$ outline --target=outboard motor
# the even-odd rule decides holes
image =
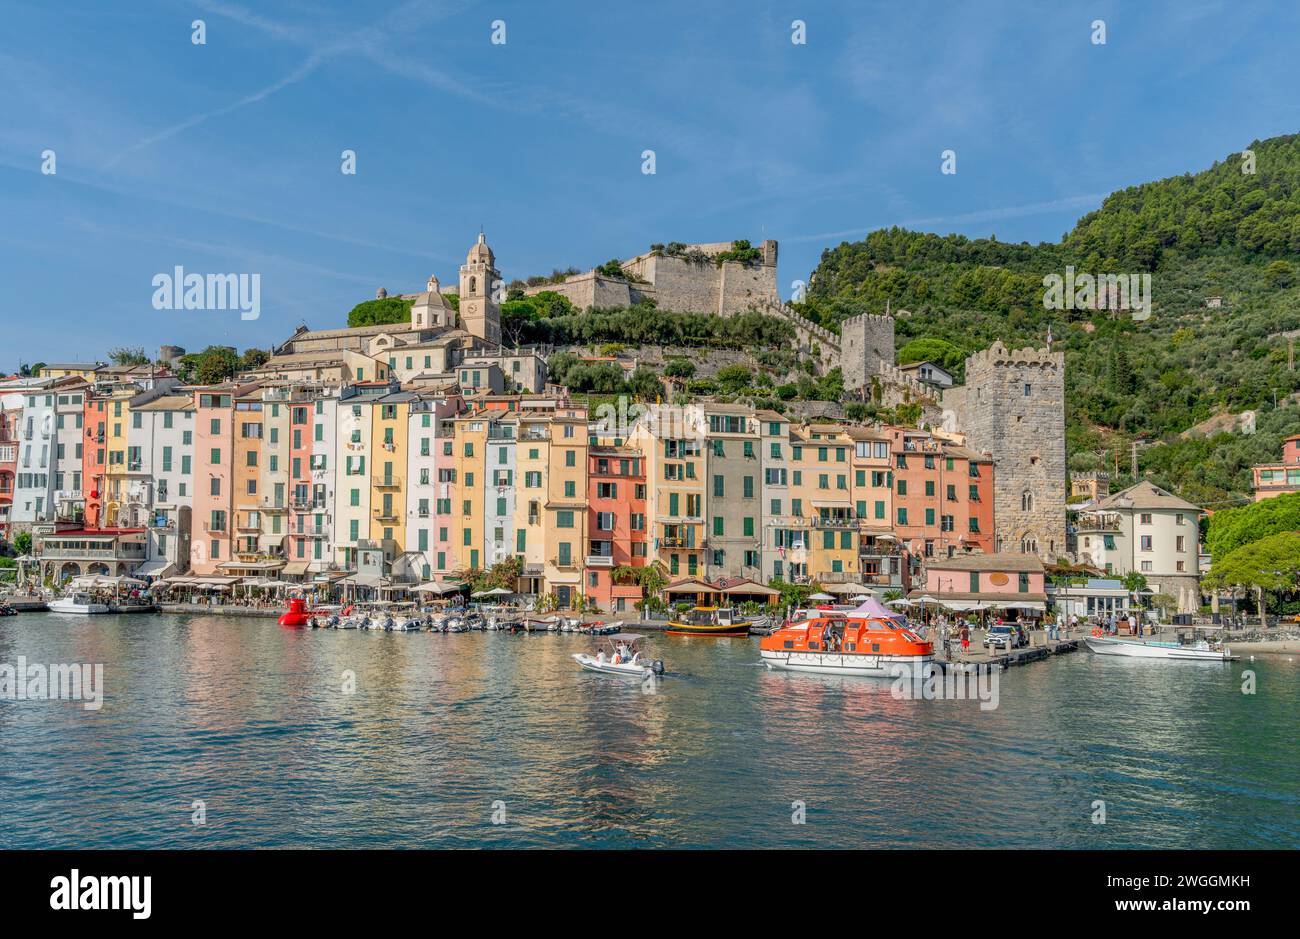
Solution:
[[[664,675],[664,665],[662,660],[654,660],[652,663],[651,668],[655,675],[660,676]]]

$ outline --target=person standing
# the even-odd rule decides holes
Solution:
[[[970,642],[970,630],[968,625],[963,623],[960,634],[963,658],[969,650]]]

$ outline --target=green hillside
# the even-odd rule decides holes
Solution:
[[[1281,435],[1300,431],[1300,408],[1285,405],[1286,396],[1300,389],[1300,372],[1288,368],[1288,340],[1279,334],[1300,328],[1300,134],[1251,143],[1255,173],[1242,173],[1243,155],[1235,152],[1207,170],[1132,187],[1111,195],[1058,243],[1033,245],[888,229],[824,251],[800,311],[829,328],[860,312],[898,311],[898,349],[951,349],[917,340],[942,340],[967,354],[1000,339],[1009,345],[1043,344],[1050,324],[1057,348],[1066,352],[1068,445],[1072,470],[1113,469],[1116,452],[1126,469],[1129,442],[1137,436],[1167,444],[1142,450],[1142,472],[1200,502],[1232,501],[1249,491],[1249,463],[1276,456]],[[1152,316],[1139,323],[1126,312],[1044,309],[1044,275],[1064,274],[1067,264],[1084,274],[1151,274]],[[1216,414],[1259,409],[1261,434],[1252,439],[1223,433],[1208,451],[1203,439],[1180,441],[1177,434]],[[1222,297],[1221,308],[1207,306],[1209,297]]]

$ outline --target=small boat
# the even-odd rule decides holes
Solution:
[[[731,637],[743,637],[749,634],[751,620],[734,609],[705,606],[697,606],[679,617],[669,621],[666,633],[673,635]]]
[[[96,601],[89,593],[77,592],[70,595],[49,602],[47,608],[50,612],[82,614],[102,614],[110,612],[109,604]]]
[[[1230,661],[1234,658],[1227,647],[1202,640],[1189,644],[1137,639],[1124,639],[1102,636],[1089,636],[1084,638],[1089,650],[1097,654],[1154,659],[1210,661]]]
[[[571,655],[583,670],[641,679],[663,675],[664,667],[661,660],[647,660],[638,644],[645,638],[639,634],[625,633],[614,633],[603,638],[597,645],[596,651],[592,653],[576,653]]]
[[[410,617],[398,617],[394,621],[390,631],[407,632],[413,632],[420,631],[424,626],[418,618]]]
[[[886,614],[853,616],[840,612],[819,613],[775,630],[760,641],[760,658],[768,668],[805,672],[871,677],[898,677],[900,670],[926,666],[933,662],[933,643],[922,639],[913,632],[904,618]]]
[[[6,602],[0,600],[0,616],[12,616],[17,615],[18,611]]]

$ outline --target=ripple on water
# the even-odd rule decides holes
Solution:
[[[1300,666],[1277,659],[1257,659],[1258,694],[1240,694],[1240,666],[1187,667],[1105,661],[1082,652],[1001,674],[998,709],[984,712],[973,702],[903,701],[890,695],[890,682],[777,673],[756,666],[756,641],[652,637],[654,651],[672,673],[649,695],[635,682],[578,672],[569,656],[588,642],[573,636],[379,634],[281,629],[266,619],[152,616],[75,618],[28,615],[0,620],[0,662],[103,662],[107,687],[104,709],[89,713],[74,703],[0,702],[0,829],[4,847],[740,846],[901,847],[1294,847],[1300,844],[1300,769],[1290,727],[1300,696]],[[190,824],[195,799],[206,803],[206,825]],[[1106,824],[1091,824],[1096,802],[1106,804]],[[350,672],[357,693],[341,693]]]

